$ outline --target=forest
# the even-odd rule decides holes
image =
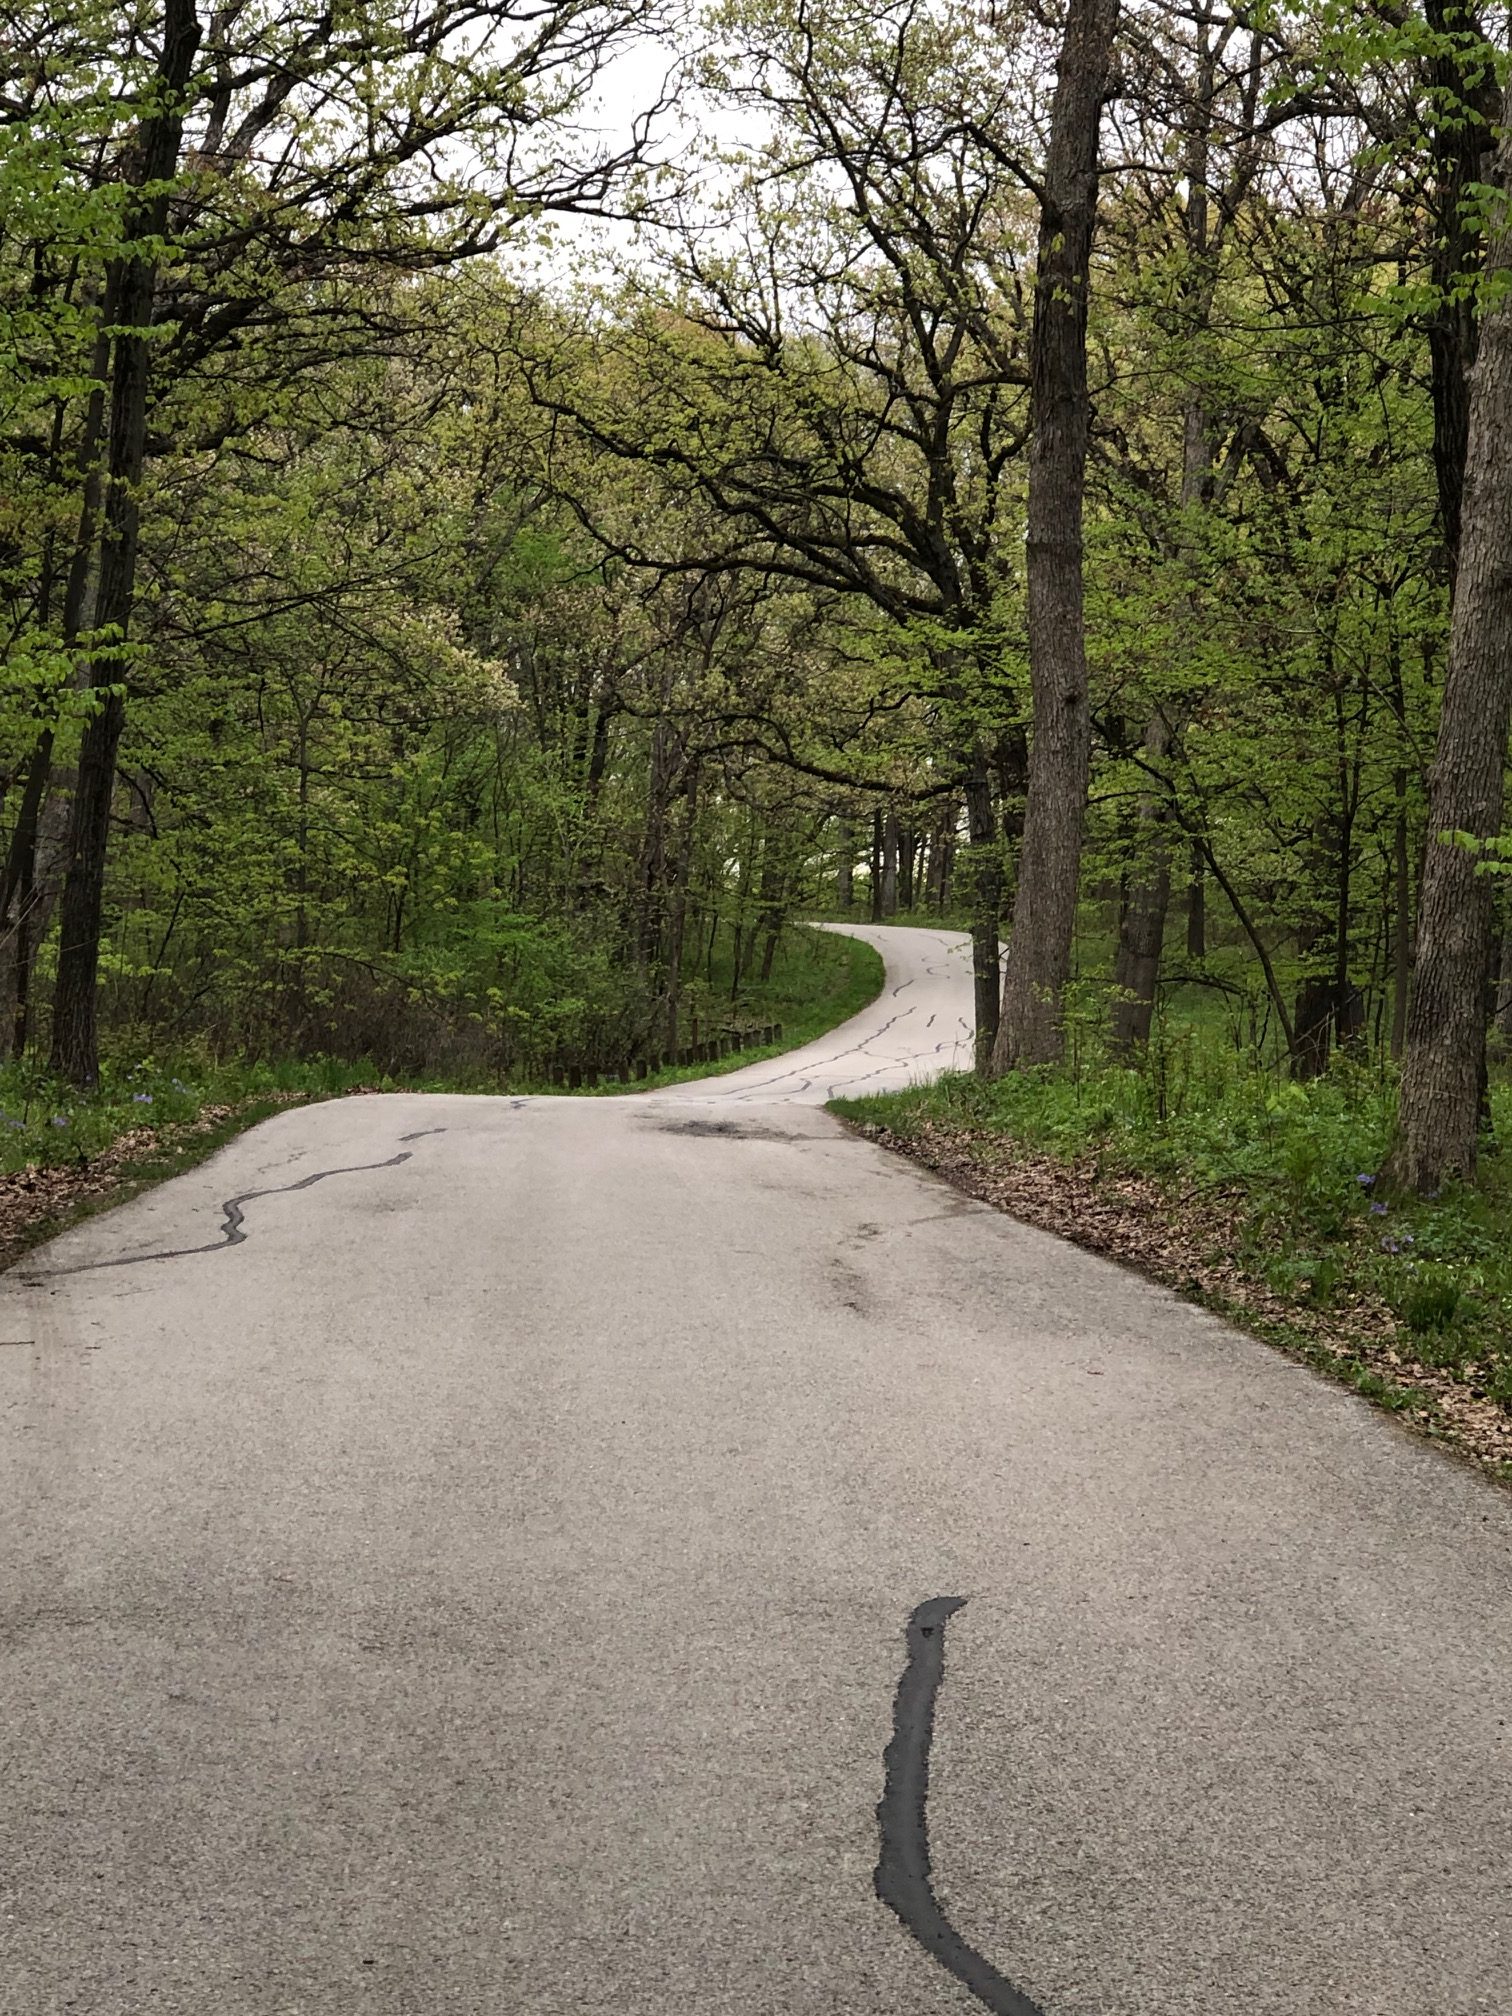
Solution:
[[[114,1114],[258,1072],[518,1088],[825,1025],[877,985],[863,951],[795,928],[818,917],[931,920],[972,934],[979,1080],[949,1095],[977,1115],[1059,1099],[1083,1139],[1195,1109],[1318,1133],[1319,1114],[1347,1113],[1339,1154],[1386,1197],[1495,1185],[1501,1052],[1512,1043],[1512,920],[1502,819],[1512,662],[1512,148],[1505,18],[1448,0],[1320,0],[1310,5],[1003,0],[966,12],[927,0],[730,0],[706,13],[653,0],[358,0],[352,5],[51,0],[5,8],[0,116],[0,614],[0,1038],[16,1156],[83,1154]]]

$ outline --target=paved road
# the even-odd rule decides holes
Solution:
[[[974,1031],[970,939],[962,933],[909,927],[831,925],[824,928],[866,940],[882,950],[888,973],[880,998],[863,1014],[805,1047],[717,1078],[685,1083],[657,1096],[706,1102],[822,1104],[833,1098],[897,1090],[946,1071],[971,1069]]]
[[[1006,1992],[1057,2016],[1456,2016],[1511,2007],[1507,1725],[1512,1716],[1512,1503],[1350,1398],[1136,1278],[966,1201],[800,1102],[833,1072],[927,1068],[940,1011],[904,1055],[882,1029],[909,987],[838,1033],[798,1097],[749,1100],[749,1073],[673,1097],[577,1100],[357,1099],[280,1116],[194,1172],[56,1242],[0,1287],[4,1722],[0,1722],[0,2007],[7,2016],[294,2016],[945,2016],[985,2006],[873,1894],[885,1749],[892,1746],[893,1894],[906,1894],[910,1784],[937,1679],[928,1810],[936,1894],[954,1935]],[[245,1241],[217,1243],[234,1196]],[[923,937],[918,994],[941,945]]]

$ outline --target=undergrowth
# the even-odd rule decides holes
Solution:
[[[34,1167],[85,1166],[132,1131],[149,1127],[166,1135],[198,1121],[207,1108],[253,1108],[268,1102],[331,1098],[360,1090],[489,1093],[547,1088],[522,1080],[508,1083],[480,1069],[394,1074],[363,1058],[225,1059],[187,1045],[166,1055],[151,1055],[120,1042],[103,1060],[100,1084],[86,1094],[56,1079],[34,1059],[0,1065],[0,1175]],[[669,1071],[645,1085],[716,1074],[805,1043],[867,1005],[883,984],[880,955],[863,942],[827,932],[795,930],[783,936],[769,980],[734,988],[716,959],[705,979],[689,983],[690,1016],[701,1008],[710,1027],[728,1017],[783,1026],[781,1044],[745,1047],[717,1063]]]
[[[1101,1059],[1062,1068],[1015,1072],[990,1085],[958,1075],[907,1092],[843,1104],[848,1116],[878,1123],[905,1137],[926,1121],[983,1137],[1007,1135],[1028,1149],[1115,1172],[1155,1178],[1176,1212],[1202,1198],[1226,1203],[1239,1267],[1287,1302],[1341,1312],[1366,1297],[1393,1312],[1407,1353],[1512,1407],[1512,1159],[1497,1144],[1512,1139],[1512,1085],[1501,1083],[1492,1092],[1493,1129],[1475,1186],[1456,1184],[1429,1198],[1385,1197],[1376,1178],[1390,1139],[1397,1097],[1393,1074],[1381,1062],[1342,1057],[1325,1076],[1305,1084],[1279,1078],[1223,1044],[1187,1029],[1132,1068]]]

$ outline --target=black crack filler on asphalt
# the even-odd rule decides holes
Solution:
[[[225,1251],[245,1241],[248,1235],[244,1227],[244,1206],[270,1196],[302,1191],[329,1178],[395,1167],[412,1159],[412,1151],[406,1150],[382,1161],[315,1172],[293,1183],[242,1193],[222,1203],[223,1221],[218,1238],[205,1244],[179,1249],[162,1249],[51,1269],[46,1272],[18,1277],[28,1286],[39,1286],[67,1275]],[[442,1128],[425,1132],[445,1132]]]
[[[946,1622],[966,1603],[963,1597],[936,1597],[917,1606],[907,1626],[908,1658],[896,1692],[892,1738],[884,1754],[885,1785],[877,1810],[881,1851],[874,1875],[875,1892],[927,1952],[996,2016],[1044,2016],[1044,2012],[954,1931],[932,1887],[927,1820],[928,1777],[936,1698],[943,1673]]]

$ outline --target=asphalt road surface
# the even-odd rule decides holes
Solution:
[[[599,1099],[360,1098],[283,1114],[187,1175],[49,1245],[1,1283],[0,2006],[7,2016],[295,2016],[940,2016],[984,2007],[1068,2016],[1453,2016],[1511,2010],[1512,1503],[1366,1406],[1131,1275],[978,1206],[843,1130],[813,1101],[962,1060],[965,954],[943,934],[884,932],[889,989],[809,1054],[668,1095]],[[926,1766],[932,1890],[917,1823]]]

